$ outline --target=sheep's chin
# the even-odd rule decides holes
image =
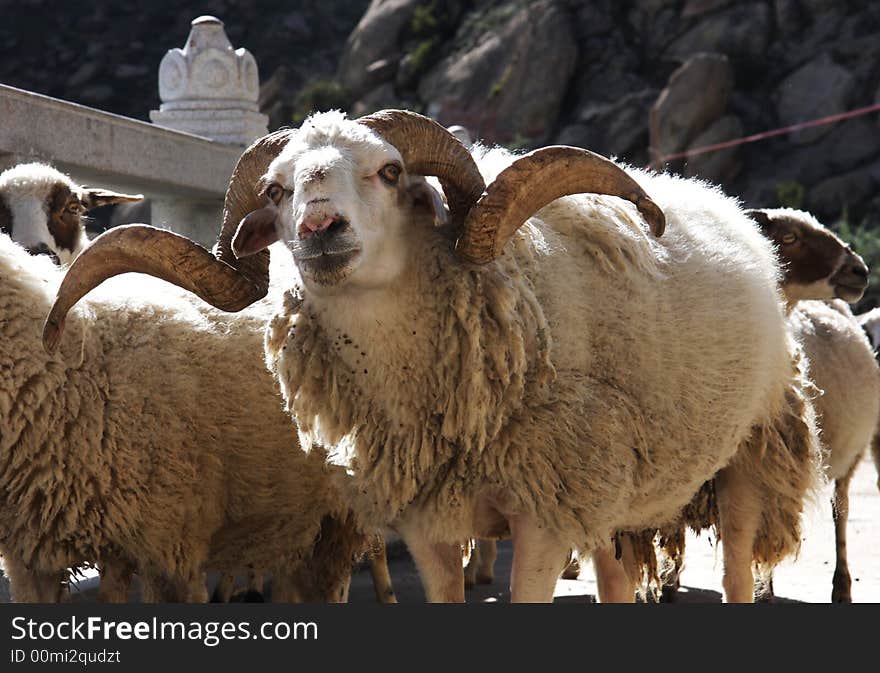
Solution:
[[[856,287],[837,284],[834,288],[834,292],[835,298],[840,299],[848,303],[854,303],[859,301],[862,297],[864,293],[865,287]]]
[[[353,263],[360,254],[360,249],[337,254],[323,254],[319,256],[306,259],[297,259],[296,262],[303,279],[307,284],[325,288],[339,286],[347,280],[355,268]]]

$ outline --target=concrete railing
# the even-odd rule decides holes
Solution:
[[[155,125],[0,84],[0,170],[23,161],[43,160],[70,174],[78,182],[129,192],[141,192],[150,200],[151,224],[168,228],[211,246],[217,236],[226,186],[236,162],[245,145],[266,132],[264,117],[248,107],[251,97],[255,103],[259,85],[253,57],[243,49],[233,50],[225,35],[222,22],[209,16],[195,19],[185,48],[170,50],[166,60],[171,62],[179,79],[164,73],[163,110],[168,96],[170,111],[154,111]],[[163,127],[186,123],[187,132]],[[213,84],[221,85],[219,98],[210,88]],[[179,81],[177,89],[169,85]]]
[[[68,173],[78,182],[131,192],[142,192],[152,203],[152,222],[209,243],[215,238],[227,182],[243,148],[218,143],[207,139],[6,86],[0,84],[0,169],[24,161],[43,160]],[[209,221],[211,229],[203,231]]]

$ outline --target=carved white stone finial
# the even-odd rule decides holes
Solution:
[[[170,49],[160,63],[159,78],[160,110],[150,112],[150,119],[158,125],[203,136],[228,144],[245,145],[266,134],[268,118],[259,112],[257,101],[259,93],[259,80],[257,64],[251,53],[244,48],[234,49],[225,33],[222,21],[212,16],[201,16],[194,20],[186,43],[182,49]]]

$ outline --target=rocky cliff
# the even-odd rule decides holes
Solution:
[[[156,72],[165,49],[183,44],[193,16],[211,12],[223,19],[232,42],[252,50],[261,68],[263,111],[270,115],[270,128],[298,122],[312,110],[341,107],[357,115],[387,106],[415,108],[448,124],[464,124],[479,138],[521,149],[554,142],[578,145],[644,165],[652,160],[672,170],[717,182],[752,206],[788,205],[810,209],[828,223],[838,223],[880,269],[880,238],[865,233],[880,229],[880,116],[876,113],[681,160],[663,160],[669,155],[870,105],[880,101],[880,4],[873,0],[304,0],[292,4],[258,0],[119,2],[91,3],[87,9],[61,0],[0,0],[0,37],[0,81],[139,118],[158,106]]]
[[[721,0],[647,0],[643,2],[552,0],[491,0],[469,3],[452,0],[374,0],[345,45],[337,76],[358,112],[403,102],[448,123],[462,123],[486,140],[525,148],[553,142],[579,145],[640,164],[672,154],[880,102],[880,4],[868,1],[787,0],[740,2]],[[824,218],[880,216],[880,198],[874,197],[880,177],[880,129],[876,114],[668,164],[672,169],[720,182],[752,204],[774,205],[780,201],[809,208]]]
[[[810,209],[827,223],[837,223],[877,268],[880,264],[880,242],[865,232],[880,228],[880,114],[875,113],[671,162],[669,155],[880,103],[880,3],[869,0],[749,0],[645,0],[641,2],[556,0],[374,0],[348,40],[341,57],[337,82],[345,89],[348,107],[360,113],[399,103],[426,112],[446,124],[461,123],[485,140],[523,148],[555,142],[582,146],[641,165],[649,163],[716,182],[754,206],[786,205]]]

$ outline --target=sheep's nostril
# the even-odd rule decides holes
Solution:
[[[314,236],[320,237],[332,235],[337,233],[348,225],[348,220],[338,214],[331,217],[307,217],[302,220],[298,227],[298,234],[301,239],[305,239]]]
[[[348,222],[345,218],[337,217],[332,221],[323,233],[329,234],[333,234],[343,229],[347,226]]]
[[[867,267],[863,264],[858,263],[851,266],[851,272],[855,275],[861,278],[866,279],[868,278],[868,271]]]
[[[298,233],[301,238],[307,238],[323,231],[330,227],[334,220],[332,217],[324,217],[320,216],[314,217],[307,216],[301,220],[298,226]]]

